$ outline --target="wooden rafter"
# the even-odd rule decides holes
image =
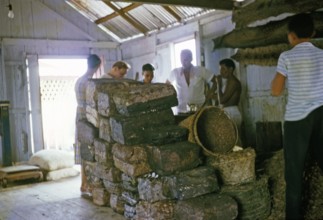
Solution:
[[[134,27],[142,33],[144,34],[148,32],[149,31],[146,27],[142,25],[133,18],[124,12],[123,11],[122,9],[119,9],[113,4],[109,1],[104,0],[103,2],[109,6],[112,9],[119,15],[132,25]]]
[[[229,0],[122,0],[125,2],[138,2],[148,4],[169,5],[185,6],[194,7],[208,8],[212,9],[225,10],[232,10],[233,8],[233,1]]]
[[[181,22],[182,19],[181,16],[179,16],[177,12],[172,9],[171,7],[163,5],[162,7],[169,13],[179,22]]]
[[[116,17],[120,15],[116,12],[113,13],[108,15],[104,17],[100,18],[95,21],[96,24],[100,24]],[[141,3],[134,3],[122,9],[122,12],[125,13],[126,13],[142,5]]]

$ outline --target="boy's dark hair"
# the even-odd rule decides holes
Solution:
[[[312,18],[310,14],[302,13],[300,14],[298,14],[291,17],[291,19],[288,24],[288,31],[296,34],[298,38],[311,38],[314,32],[314,23]]]
[[[145,63],[142,67],[142,71],[154,71],[155,69],[153,65],[148,63],[146,65]]]
[[[229,59],[224,59],[220,61],[219,64],[222,65],[226,65],[224,66],[229,67],[233,68],[234,71],[235,69],[235,62],[234,64],[233,60]]]
[[[94,68],[98,67],[101,63],[101,60],[99,56],[95,54],[92,54],[88,56],[87,60],[88,68]]]

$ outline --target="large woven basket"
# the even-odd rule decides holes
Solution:
[[[237,201],[239,210],[238,215],[236,219],[243,220],[260,220],[267,219],[270,214],[271,208],[271,200],[270,193],[268,187],[268,176],[261,176],[256,180],[245,184],[237,185],[222,185],[220,194],[224,194],[230,196]]]
[[[238,151],[234,152],[224,153],[218,153],[217,156],[207,157],[207,164],[215,169],[218,173],[223,185],[238,185],[251,182],[256,179],[255,170],[255,160],[256,154],[254,149],[249,147],[243,150]]]
[[[234,122],[227,114],[224,110],[218,107],[212,106],[208,106],[202,108],[197,112],[186,119],[178,125],[188,128],[189,132],[188,140],[199,145],[203,148],[204,152],[207,156],[212,156],[216,153],[223,153],[231,151],[236,144],[238,140],[238,135],[237,128]]]

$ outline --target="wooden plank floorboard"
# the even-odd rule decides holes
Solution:
[[[97,206],[90,201],[80,197],[80,193],[79,189],[80,183],[80,176],[77,177],[69,178],[56,181],[52,181],[14,186],[10,186],[7,188],[0,188],[0,220],[91,220],[124,220],[125,218],[121,215],[116,213],[110,208]]]

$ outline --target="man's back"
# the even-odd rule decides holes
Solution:
[[[306,116],[306,114],[319,106],[323,104],[323,95],[322,97],[323,89],[323,50],[315,47],[309,42],[305,42],[295,46],[294,48],[281,54],[281,62],[279,62],[277,70],[286,77],[288,78],[288,102],[286,108],[286,119],[288,120],[299,119]]]
[[[85,111],[86,105],[86,88],[88,81],[89,80],[87,75],[84,75],[77,79],[77,80],[75,84],[75,89],[74,87],[77,103],[77,117],[76,115],[77,120],[85,119],[86,117]]]

